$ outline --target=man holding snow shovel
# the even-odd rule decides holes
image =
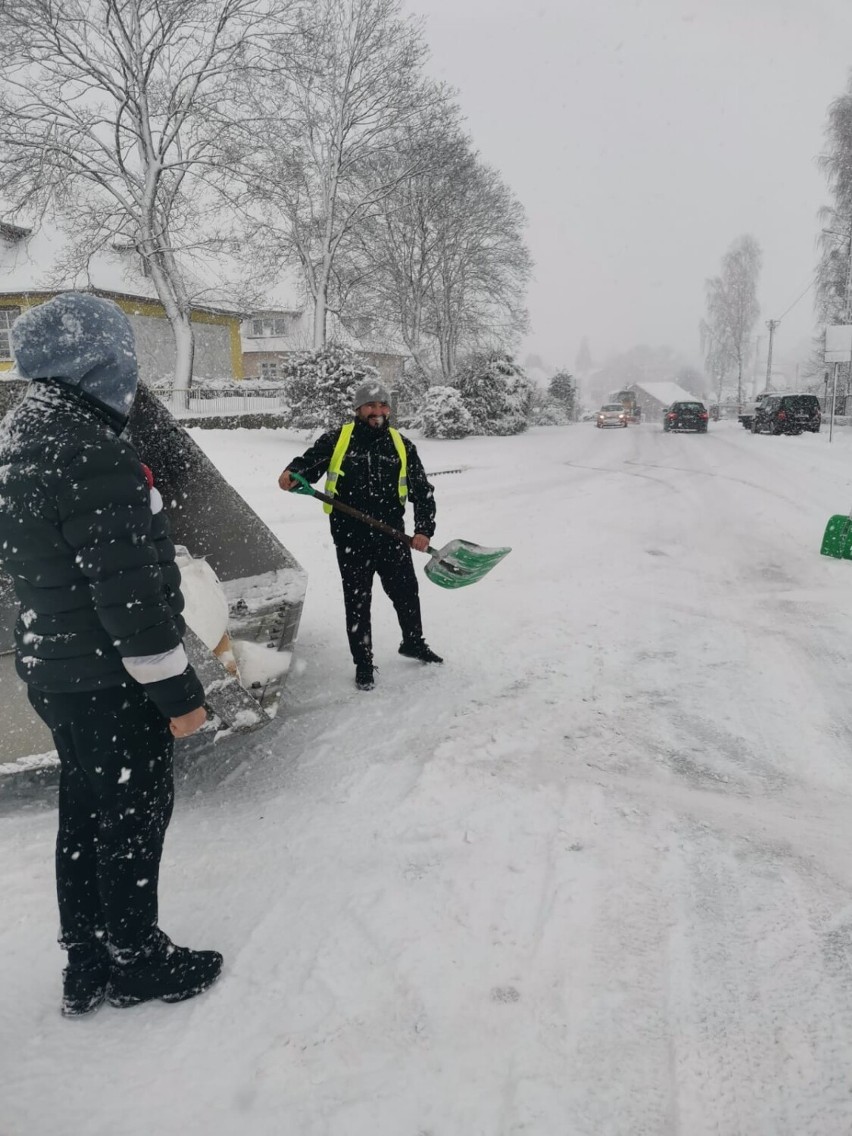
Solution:
[[[426,551],[435,528],[434,493],[413,443],[389,425],[390,408],[388,391],[376,381],[362,384],[354,396],[354,420],[321,436],[304,454],[292,461],[279,477],[279,488],[288,491],[298,488],[293,472],[312,484],[326,472],[325,492],[398,530],[403,528],[405,506],[409,498],[413,506],[415,531],[410,547],[327,505],[342,581],[349,645],[356,669],[355,684],[360,690],[371,690],[375,684],[371,629],[371,604],[373,580],[376,573],[395,608],[402,634],[399,654],[428,664],[444,661],[424,642],[417,580],[410,550]]]

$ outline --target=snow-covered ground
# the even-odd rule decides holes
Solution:
[[[58,1014],[59,971],[52,889],[53,813],[30,806],[0,819],[0,1134],[12,1136],[644,1136],[849,1136],[852,1116],[852,564],[817,555],[826,518],[852,505],[852,436],[755,437],[725,422],[705,436],[664,434],[652,423],[624,431],[599,432],[591,424],[538,430],[518,438],[419,443],[428,470],[466,469],[436,478],[440,543],[458,536],[515,550],[485,581],[453,593],[422,583],[426,636],[447,662],[431,669],[399,658],[392,610],[378,588],[374,607],[379,683],[369,695],[354,691],[328,523],[316,502],[277,491],[276,475],[305,441],[278,432],[196,432],[196,438],[311,574],[283,718],[262,733],[187,769],[162,869],[162,925],[177,942],[222,949],[227,969],[210,993],[179,1006],[150,1005],[67,1023]]]

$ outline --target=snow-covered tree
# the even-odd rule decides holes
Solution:
[[[0,14],[0,194],[19,208],[42,209],[57,204],[70,222],[69,267],[84,265],[92,251],[117,244],[135,249],[143,260],[176,338],[176,386],[190,386],[195,344],[190,316],[193,299],[179,256],[182,249],[198,250],[210,238],[219,239],[201,217],[201,180],[220,159],[228,130],[226,113],[236,71],[244,70],[253,32],[261,20],[267,30],[269,17],[260,0],[18,0],[2,0]]]
[[[464,403],[459,389],[447,386],[434,386],[429,389],[420,405],[419,418],[425,436],[430,438],[459,439],[474,433],[474,425],[472,417]]]
[[[343,423],[352,417],[355,392],[362,383],[371,380],[378,380],[378,372],[360,359],[347,348],[331,342],[319,350],[301,354],[288,361],[285,373],[288,400],[291,406],[293,426],[303,429],[326,429]]]
[[[573,419],[576,405],[576,384],[574,378],[568,371],[563,369],[556,373],[551,379],[548,386],[548,392],[551,399],[561,405],[568,419]]]
[[[564,404],[557,400],[554,400],[546,390],[536,386],[533,390],[530,406],[529,416],[531,425],[550,426],[564,426],[573,421],[573,415],[569,414]]]
[[[820,158],[819,164],[826,177],[833,202],[820,211],[821,233],[819,238],[820,258],[816,275],[816,310],[821,323],[852,322],[852,73],[849,74],[845,92],[829,106],[826,134],[827,150]]]
[[[457,380],[462,399],[472,417],[475,433],[493,435],[508,435],[520,433],[527,429],[533,393],[533,385],[510,355],[500,352],[472,355],[459,370]]]
[[[733,242],[723,257],[721,275],[706,280],[707,314],[700,326],[702,346],[708,370],[722,383],[729,369],[737,375],[737,401],[741,406],[743,398],[743,374],[753,347],[753,332],[760,310],[757,298],[757,285],[762,259],[761,249],[755,238],[745,234]]]
[[[354,292],[363,306],[378,312],[397,328],[419,367],[426,372],[437,363],[445,382],[453,381],[460,354],[481,348],[481,344],[512,343],[526,327],[525,290],[532,263],[524,241],[525,216],[522,207],[497,172],[484,165],[459,124],[459,109],[448,103],[426,123],[411,122],[404,143],[420,161],[420,171],[399,182],[378,214],[358,232],[351,277],[355,282]]]
[[[248,189],[254,198],[260,241],[273,256],[283,253],[300,264],[313,309],[313,345],[316,350],[326,342],[327,314],[333,304],[339,260],[351,235],[365,220],[379,212],[393,188],[419,170],[420,156],[403,142],[410,123],[423,120],[446,96],[442,88],[425,80],[423,70],[426,48],[419,23],[403,14],[399,0],[306,0],[298,5],[292,27],[270,45],[277,54],[263,79],[243,91],[247,145],[253,152]]]

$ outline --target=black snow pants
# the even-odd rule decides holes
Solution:
[[[158,874],[164,838],[173,808],[173,739],[167,722],[136,682],[129,680],[123,685],[95,692],[56,695],[29,688],[30,703],[52,732],[60,761],[59,824],[56,848],[56,876],[60,921],[60,943],[66,948],[92,948],[104,940],[116,954],[133,956],[146,942],[158,920]]]
[[[371,606],[374,574],[378,574],[382,587],[394,606],[404,641],[408,643],[420,643],[423,637],[418,584],[409,546],[378,533],[370,533],[356,537],[335,534],[335,543],[343,590],[348,640],[355,665],[372,662]]]

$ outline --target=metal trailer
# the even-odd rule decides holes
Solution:
[[[307,581],[304,570],[151,392],[140,384],[128,431],[143,461],[153,470],[168,513],[175,543],[186,547],[193,556],[206,558],[221,580],[229,605],[231,638],[278,651],[290,651],[295,643]],[[24,686],[15,673],[13,632],[18,606],[10,578],[0,572],[0,722],[0,772],[23,771],[49,763],[53,744],[49,733],[30,708]],[[245,689],[190,630],[185,640],[188,655],[205,687],[211,718],[203,738],[211,741],[225,733],[246,733],[261,728],[275,718],[287,671]],[[0,379],[0,416],[20,402],[27,388],[26,381]]]

